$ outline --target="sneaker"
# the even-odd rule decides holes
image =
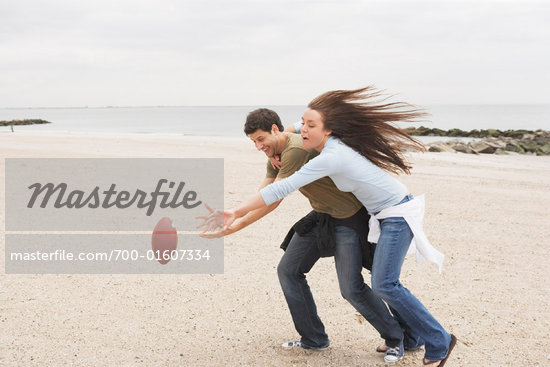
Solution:
[[[420,344],[413,347],[411,347],[405,346],[404,349],[405,352],[414,352],[420,350],[423,346],[424,348],[424,344]],[[376,348],[376,352],[381,353],[385,353],[387,349],[387,347],[384,343]]]
[[[401,342],[400,345],[392,348],[391,347],[387,347],[385,354],[384,359],[385,362],[392,363],[396,362],[400,360],[404,357],[404,351],[403,342]]]
[[[301,341],[292,341],[284,343],[283,342],[282,347],[285,349],[289,349],[298,347],[303,349],[318,350],[323,350],[328,348],[330,344],[331,343],[327,343],[325,346],[317,347],[313,347],[302,344]]]

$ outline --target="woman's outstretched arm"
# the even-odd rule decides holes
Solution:
[[[334,169],[333,155],[325,155],[321,154],[308,162],[299,170],[292,175],[284,179],[275,182],[263,188],[260,192],[253,195],[236,207],[225,211],[217,210],[210,214],[199,227],[207,226],[205,231],[212,231],[218,228],[225,230],[237,219],[256,209],[264,207],[282,199],[292,192],[318,179],[329,175]]]
[[[205,231],[213,231],[219,228],[225,230],[237,219],[256,209],[263,208],[267,206],[259,192],[241,203],[240,205],[235,208],[222,211],[223,210],[216,210],[211,212],[211,214],[206,217],[200,217],[205,221],[201,224],[196,228],[206,227]]]

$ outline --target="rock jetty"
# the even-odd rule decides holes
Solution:
[[[24,119],[22,120],[12,120],[8,121],[4,120],[0,121],[0,126],[20,125],[24,125],[41,124],[51,123],[52,122],[40,119]]]
[[[476,139],[468,142],[464,142],[459,140],[439,141],[426,144],[427,149],[431,152],[457,152],[473,154],[506,154],[513,153],[537,155],[550,155],[550,131],[540,130],[535,131],[521,130],[509,130],[505,131],[495,130],[474,130],[467,132],[457,129],[453,129],[446,131],[438,129],[421,128],[407,129],[409,135],[424,136],[468,137]]]

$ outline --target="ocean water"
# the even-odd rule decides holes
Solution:
[[[205,107],[191,106],[185,107],[115,107],[93,108],[0,108],[0,120],[25,119],[44,119],[53,123],[42,125],[16,126],[15,130],[53,132],[86,133],[94,133],[175,134],[209,136],[242,136],[244,123],[247,113],[261,106],[210,106]],[[465,130],[493,128],[503,130],[511,129],[550,130],[550,105],[434,105],[423,106],[430,115],[429,120],[415,125],[444,129],[458,128]],[[262,106],[276,110],[285,126],[299,120],[306,106]],[[10,127],[0,127],[0,131],[9,131]]]

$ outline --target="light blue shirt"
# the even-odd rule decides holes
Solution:
[[[370,213],[375,213],[399,203],[408,192],[404,185],[388,173],[357,152],[334,137],[329,137],[319,155],[311,160],[291,176],[271,184],[262,189],[260,193],[264,201],[267,205],[282,199],[292,192],[322,177],[329,176],[333,181],[338,189],[345,192],[352,192]]]

